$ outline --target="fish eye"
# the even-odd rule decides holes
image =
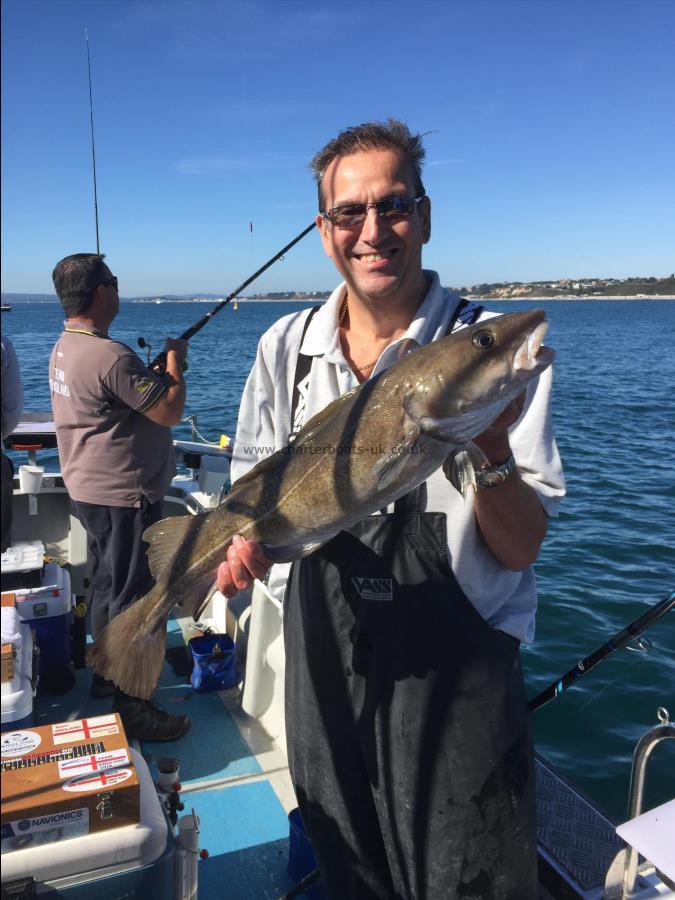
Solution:
[[[475,346],[481,349],[488,349],[494,345],[495,341],[494,334],[488,330],[479,330],[472,336],[472,341]]]

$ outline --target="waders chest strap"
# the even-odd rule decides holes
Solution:
[[[292,433],[295,432],[294,424],[297,410],[301,396],[300,391],[300,386],[310,373],[313,357],[302,353],[298,351],[294,380],[290,418]],[[305,320],[299,344],[300,348],[301,347],[311,320],[320,307],[311,307]]]

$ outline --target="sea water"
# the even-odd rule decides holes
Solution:
[[[556,349],[553,416],[568,483],[568,492],[559,519],[552,521],[536,567],[540,594],[535,643],[522,651],[529,695],[533,696],[675,588],[675,300],[494,302],[496,312],[542,306],[551,322],[546,342]],[[621,649],[567,693],[532,715],[538,750],[614,816],[624,818],[633,747],[643,732],[657,722],[656,709],[665,705],[675,719],[675,612],[649,629],[650,652]],[[240,302],[237,310],[227,307],[190,341],[187,413],[196,415],[200,434],[211,441],[234,433],[239,399],[262,332],[279,317],[312,304]],[[50,352],[63,324],[60,306],[55,302],[16,303],[2,318],[3,329],[12,337],[21,365],[27,410],[40,411],[50,409],[47,368]],[[164,336],[177,336],[210,310],[211,305],[181,302],[147,303],[124,302],[110,332],[145,356],[136,343],[140,336],[152,345],[152,358],[162,349]],[[655,750],[647,774],[647,805],[653,805],[675,796],[675,742],[666,742]],[[59,464],[54,453],[41,455],[40,462],[53,472]],[[174,429],[175,438],[191,439],[190,425],[186,422]]]

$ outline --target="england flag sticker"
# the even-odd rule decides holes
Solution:
[[[75,776],[93,773],[121,767],[129,763],[129,758],[125,748],[58,762],[59,779],[69,779]]]
[[[60,723],[53,726],[52,730],[54,744],[60,744],[77,742],[119,733],[116,715],[108,715]]]
[[[109,771],[102,771],[80,776],[64,783],[61,788],[68,792],[89,792],[98,791],[115,786],[131,778],[134,770],[127,768],[122,768]]]

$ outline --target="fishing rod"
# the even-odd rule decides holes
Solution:
[[[96,169],[95,152],[94,131],[93,108],[90,58],[89,43],[87,30],[85,27],[85,35],[87,50],[88,73],[90,112],[91,140],[92,152],[93,174],[94,202],[96,233],[96,253],[100,254],[98,209],[97,200],[97,190]]]
[[[528,709],[533,712],[556,698],[603,661],[616,650],[624,646],[633,638],[637,637],[647,628],[675,607],[675,590],[669,596],[652,607],[579,662],[571,669],[528,702]]]
[[[233,299],[238,296],[241,292],[289,250],[315,228],[317,223],[313,222],[277,253],[237,288],[208,312],[198,321],[179,336],[180,340],[188,341]],[[166,355],[163,351],[153,361],[149,363],[148,367],[154,370],[163,371],[165,367]],[[139,344],[142,348],[148,344],[139,337]]]

